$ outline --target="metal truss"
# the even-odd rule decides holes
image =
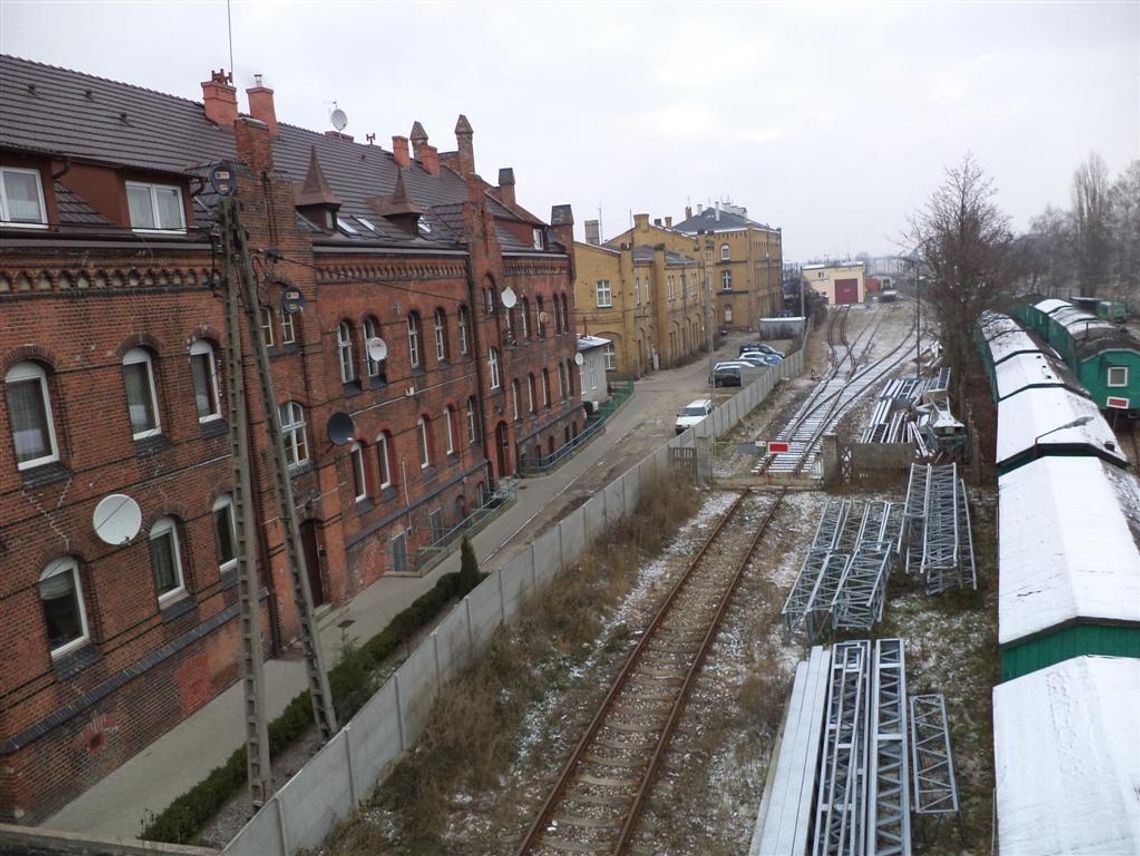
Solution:
[[[945,709],[944,697],[940,694],[910,696],[910,720],[914,811],[919,814],[955,814],[959,812],[959,801]]]
[[[816,856],[860,856],[864,855],[867,794],[867,722],[869,699],[870,643],[865,640],[837,644],[833,650],[821,771],[817,793],[812,854]]]
[[[790,593],[781,610],[781,618],[786,632],[791,634],[799,628],[815,593],[819,580],[831,554],[829,550],[820,550],[812,548],[808,553]]]
[[[959,553],[960,565],[959,583],[963,588],[967,582],[973,590],[977,590],[977,577],[975,557],[972,541],[972,532],[968,500],[964,479],[960,480],[958,494],[958,527],[961,546]]]
[[[842,580],[833,599],[831,607],[831,629],[869,629],[881,619],[885,599],[891,556],[889,544],[863,544],[848,563]]]
[[[930,466],[922,558],[920,572],[925,576],[927,593],[932,594],[941,592],[954,587],[960,587],[959,570],[958,492],[959,484],[956,463],[944,466]]]
[[[904,556],[904,565],[907,572],[911,570],[913,548],[922,543],[924,538],[929,478],[932,466],[912,464],[910,473],[899,538],[898,552]]]
[[[828,554],[811,597],[806,606],[802,621],[802,627],[809,640],[817,641],[830,631],[833,605],[847,572],[851,556],[846,553],[833,552]]]
[[[866,853],[875,856],[911,856],[910,797],[909,768],[907,756],[907,706],[904,644],[902,639],[878,639],[875,643],[875,659],[872,686],[872,707],[869,723],[872,731],[869,761],[866,836]]]
[[[844,528],[853,503],[849,500],[839,500],[833,499],[828,501],[815,533],[811,550],[833,550],[838,546],[841,533]]]

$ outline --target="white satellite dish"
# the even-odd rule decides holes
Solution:
[[[517,296],[513,290],[509,286],[501,293],[501,299],[502,303],[507,309],[511,309],[517,304],[518,300]]]
[[[142,521],[141,510],[137,502],[130,496],[123,494],[110,494],[102,499],[95,508],[92,521],[96,536],[105,543],[114,546],[121,546],[131,541],[140,532]]]
[[[346,112],[339,108],[335,108],[330,114],[330,121],[333,126],[338,132],[343,130],[347,125],[348,119]]]
[[[380,362],[386,359],[388,351],[387,345],[383,339],[378,337],[372,337],[367,340],[366,346],[368,355],[371,360],[375,362]]]
[[[584,364],[584,358],[581,352],[575,354],[574,361],[576,365],[580,366]]]

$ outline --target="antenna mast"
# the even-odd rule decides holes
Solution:
[[[229,70],[232,77],[234,71],[233,48],[232,26],[231,5],[231,0],[227,0],[226,4],[227,8],[227,24],[229,47]]]

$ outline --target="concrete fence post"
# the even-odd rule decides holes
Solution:
[[[435,666],[437,689],[442,689],[442,673],[439,648],[439,642],[437,633],[434,629],[431,634],[431,640],[433,648],[433,657]]]
[[[270,801],[276,816],[277,824],[280,836],[281,846],[281,856],[288,856],[293,852],[289,840],[285,820],[280,802],[275,795]]]
[[[400,750],[404,752],[406,748],[405,735],[405,727],[402,708],[402,695],[400,686],[399,671],[392,674],[392,679],[394,687],[395,703]]]
[[[355,776],[353,766],[353,754],[350,740],[352,731],[352,727],[351,722],[342,727],[345,750],[345,761],[350,798],[352,806],[356,806],[358,799],[356,788]]]
[[[498,581],[498,585],[500,592],[500,612],[501,616],[500,620],[500,624],[505,623],[507,618],[505,596],[505,588],[503,578],[502,569],[501,567],[495,571]]]
[[[464,596],[464,604],[470,653],[474,657],[475,649],[475,645],[470,601],[469,596]]]
[[[561,521],[557,527],[559,550],[558,552],[559,556],[559,572],[564,571],[567,565],[564,552],[563,533]]]
[[[534,591],[537,591],[538,584],[537,563],[535,555],[535,548],[533,540],[529,545],[530,565]]]

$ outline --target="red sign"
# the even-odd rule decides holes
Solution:
[[[767,449],[769,454],[786,453],[790,451],[790,444],[785,441],[769,441],[767,444]]]
[[[1107,399],[1107,408],[1129,410],[1130,402],[1128,398],[1109,396]]]

